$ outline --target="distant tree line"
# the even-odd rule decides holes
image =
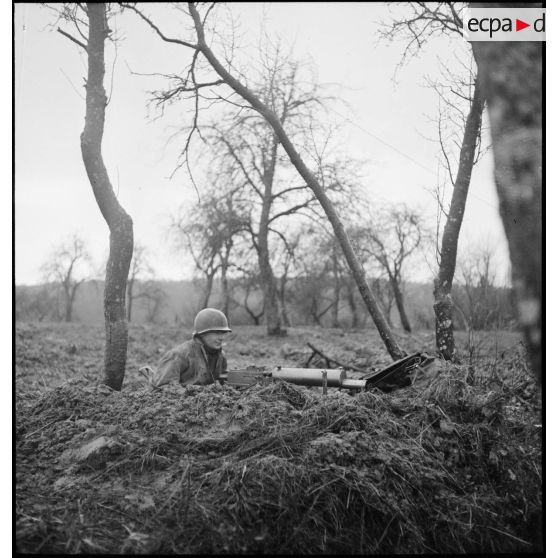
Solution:
[[[330,264],[314,270],[310,261],[298,275],[281,276],[278,282],[278,294],[283,322],[288,327],[305,325],[349,329],[374,327],[361,300],[354,294],[354,284],[347,272],[336,272]],[[454,292],[456,310],[455,325],[456,330],[487,330],[499,328],[515,329],[510,289],[495,285],[493,266],[489,252],[481,251],[463,258],[467,265],[461,266]],[[143,276],[135,279],[134,290],[137,294],[132,306],[131,323],[176,325],[180,327],[189,328],[198,309],[200,300],[207,295],[206,284],[202,277],[188,281],[161,281]],[[16,321],[63,322],[66,318],[63,284],[52,281],[37,285],[16,287]],[[233,325],[262,325],[264,292],[259,283],[258,274],[235,274],[227,280],[229,315]],[[419,330],[432,330],[434,325],[433,298],[429,284],[403,281],[400,287],[405,295],[406,313],[412,328]],[[102,308],[103,280],[90,278],[82,280],[73,302],[72,321],[88,323],[101,323],[103,319]],[[388,279],[384,277],[369,278],[370,286],[374,291],[391,326],[401,327],[401,319],[394,302],[393,290]],[[219,308],[225,298],[222,292],[223,283],[217,282],[206,299],[208,304]]]

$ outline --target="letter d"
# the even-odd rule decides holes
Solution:
[[[545,13],[543,13],[541,18],[536,19],[534,22],[533,26],[535,31],[538,32],[545,32]]]

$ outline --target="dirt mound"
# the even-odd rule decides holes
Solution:
[[[243,391],[227,386],[166,386],[159,391],[148,390],[139,382],[130,382],[122,393],[79,379],[42,393],[17,395],[17,547],[20,552],[203,553],[333,553],[511,552],[541,550],[540,408],[529,379],[508,381],[496,391],[486,384],[470,385],[465,368],[451,367],[439,374],[434,384],[387,394],[372,392],[354,396],[332,389],[325,398],[316,390],[285,384],[256,385]]]

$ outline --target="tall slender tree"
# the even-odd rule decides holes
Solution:
[[[106,269],[104,297],[105,338],[105,353],[103,383],[116,390],[120,390],[124,379],[128,340],[128,327],[126,317],[126,285],[133,249],[133,221],[120,204],[113,190],[102,156],[102,143],[105,121],[107,98],[104,86],[105,66],[105,42],[112,32],[108,24],[108,9],[105,3],[67,5],[62,19],[70,20],[76,25],[82,37],[88,36],[86,43],[60,28],[61,33],[86,50],[88,66],[86,85],[86,104],[85,123],[81,138],[81,149],[84,165],[98,206],[110,230],[110,249]],[[81,31],[83,17],[87,18],[87,32]],[[81,17],[77,16],[77,11],[82,11]]]
[[[442,208],[447,217],[443,229],[441,246],[438,251],[439,268],[434,281],[434,304],[436,339],[439,354],[445,359],[452,360],[456,357],[453,329],[453,316],[454,306],[452,296],[452,289],[456,266],[459,236],[465,210],[473,166],[477,160],[482,121],[484,98],[474,67],[471,81],[474,92],[469,98],[469,108],[461,134],[457,140],[460,145],[458,167],[454,179],[450,161],[450,147],[440,134],[439,138],[443,161],[453,186],[451,202],[447,212]],[[466,3],[434,2],[414,2],[404,6],[406,13],[398,17],[392,22],[386,25],[382,33],[385,38],[392,40],[399,35],[407,41],[403,56],[403,61],[409,56],[415,56],[430,38],[441,35],[452,36],[461,35],[462,23],[461,15]],[[453,82],[446,89],[457,88],[455,77],[449,77]],[[455,104],[444,98],[454,111]],[[458,92],[458,97],[463,97],[467,94]],[[442,98],[449,93],[444,91]]]
[[[453,183],[453,188],[450,206],[443,232],[441,246],[439,252],[439,267],[437,275],[434,281],[434,303],[436,338],[437,348],[442,357],[447,360],[455,360],[455,344],[453,332],[453,308],[452,289],[456,266],[459,235],[463,219],[470,182],[481,130],[484,101],[479,83],[478,77],[474,84],[474,91],[466,121],[460,150],[459,163],[457,174]]]

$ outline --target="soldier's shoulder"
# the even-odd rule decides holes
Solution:
[[[172,348],[171,351],[172,352],[176,354],[186,354],[190,352],[192,348],[193,342],[192,340],[188,340]]]

